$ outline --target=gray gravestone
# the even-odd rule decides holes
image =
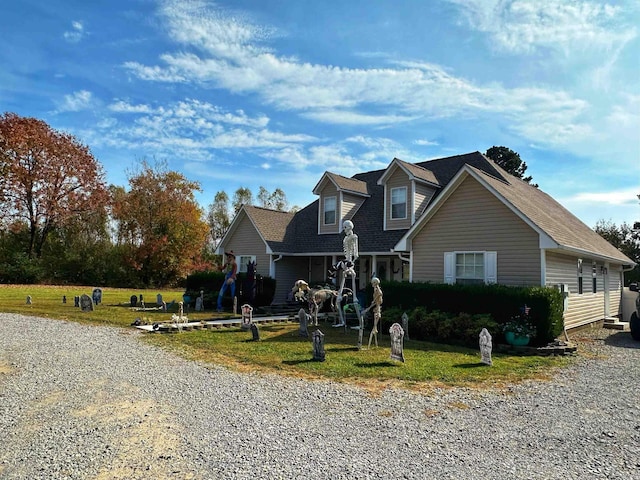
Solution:
[[[162,306],[163,304],[163,299],[162,294],[158,293],[156,299],[157,297],[157,302],[156,302],[158,306]]]
[[[82,311],[92,311],[94,310],[94,306],[93,301],[91,297],[85,294],[83,294],[80,298],[80,307]]]
[[[253,308],[250,304],[245,304],[241,306],[242,320],[241,328],[244,330],[248,330],[251,326],[253,324],[252,319],[252,314]]]
[[[259,341],[260,339],[259,331],[257,326],[255,323],[251,323],[251,325],[252,341]]]
[[[139,303],[142,303],[143,301],[143,296],[141,293],[139,296]]]
[[[324,336],[324,334],[320,330],[316,330],[312,333],[313,353],[313,361],[325,361]]]
[[[29,294],[26,298],[26,304],[28,305],[32,305],[32,298]]]
[[[75,296],[74,299],[74,307],[80,307],[80,298],[79,296]]]
[[[130,306],[132,307],[136,307],[137,305],[138,300],[136,295],[132,295],[130,298]]]
[[[391,327],[389,331],[391,339],[391,359],[400,361],[405,362],[403,350],[403,342],[404,332],[402,328],[399,323],[394,323]]]
[[[166,313],[167,311],[167,305],[165,301],[163,301],[162,304],[162,311]]]
[[[102,299],[102,290],[99,288],[95,288],[92,293],[92,298],[95,305],[97,305],[101,303]]]
[[[492,350],[492,338],[490,334],[486,328],[483,328],[479,336],[479,343],[481,354],[481,363],[492,366],[492,360],[491,356]]]
[[[302,337],[308,338],[309,335],[308,330],[308,322],[313,317],[309,314],[302,308],[298,311],[299,327],[299,336]]]
[[[402,327],[404,331],[404,333],[405,339],[409,340],[408,328],[408,324],[409,318],[408,320],[408,316],[405,311],[401,318],[402,323]]]
[[[203,300],[201,297],[197,297],[196,299],[195,306],[195,311],[199,311],[198,312],[203,310]]]

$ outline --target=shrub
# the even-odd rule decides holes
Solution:
[[[557,289],[550,287],[512,287],[501,285],[453,285],[412,282],[382,282],[385,305],[392,305],[403,311],[412,311],[418,307],[423,307],[428,312],[438,311],[456,315],[463,313],[474,315],[485,314],[499,324],[507,322],[525,304],[531,308],[530,317],[536,328],[537,334],[531,343],[539,345],[548,343],[561,334],[563,327],[562,313],[563,309],[562,295]],[[437,316],[429,319],[427,326],[414,328],[424,328],[427,335],[433,335],[433,328],[442,330],[438,335],[450,336],[451,324],[439,325],[443,320]],[[493,336],[500,333],[489,330]]]

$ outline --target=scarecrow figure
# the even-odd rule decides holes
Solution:
[[[225,278],[219,293],[217,303],[217,311],[221,313],[223,309],[222,304],[222,300],[227,288],[230,288],[231,298],[235,298],[236,277],[237,271],[237,265],[234,252],[232,250],[225,253],[226,257],[226,263],[220,267],[220,271],[225,271]]]

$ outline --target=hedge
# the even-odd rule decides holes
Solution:
[[[384,297],[383,312],[392,307],[401,312],[406,311],[409,316],[418,307],[423,307],[425,312],[442,312],[459,316],[460,314],[477,315],[489,315],[498,326],[505,323],[513,316],[519,313],[521,307],[526,304],[530,309],[531,320],[536,326],[537,334],[532,341],[532,345],[545,345],[559,336],[563,330],[563,296],[557,289],[550,287],[515,287],[500,285],[455,285],[414,282],[380,282]],[[370,284],[367,288],[367,297],[372,298],[372,292]],[[502,335],[499,327],[495,333]],[[395,321],[400,321],[399,315]]]

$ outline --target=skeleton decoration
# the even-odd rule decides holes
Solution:
[[[339,288],[336,301],[336,306],[341,321],[336,326],[344,326],[346,330],[346,323],[341,304],[345,287],[346,278],[351,276],[351,289],[353,293],[353,304],[359,323],[359,330],[358,349],[362,348],[362,339],[364,327],[363,319],[357,297],[355,294],[356,290],[356,281],[355,262],[359,256],[358,245],[358,237],[353,231],[354,226],[351,221],[347,220],[342,224],[345,234],[343,241],[343,251],[346,258],[336,265],[336,270],[340,272],[340,279]]]
[[[313,325],[318,326],[318,313],[325,301],[330,300],[331,309],[335,314],[338,293],[334,290],[326,288],[314,289],[316,288],[310,288],[307,282],[300,279],[295,282],[292,289],[293,297],[298,301],[307,301],[309,306],[309,311],[313,318]]]
[[[373,300],[370,306],[362,312],[363,317],[370,309],[373,309],[373,315],[374,323],[370,335],[368,344],[368,348],[370,348],[372,339],[376,340],[375,341],[375,346],[378,347],[378,340],[377,336],[378,332],[378,325],[381,315],[381,306],[383,302],[383,295],[382,291],[380,287],[380,280],[376,277],[372,277],[371,283],[373,286]]]

